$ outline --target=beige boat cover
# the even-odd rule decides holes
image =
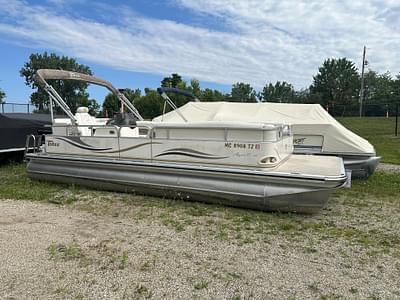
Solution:
[[[322,152],[329,153],[368,154],[375,154],[374,147],[366,140],[346,128],[338,122],[326,111],[318,104],[297,104],[275,103],[246,103],[224,102],[190,102],[179,108],[180,112],[191,122],[206,121],[237,121],[254,122],[277,123],[292,124],[295,138],[300,136],[323,136]],[[153,121],[160,122],[184,122],[176,112],[172,111],[163,116],[159,116],[153,119]]]

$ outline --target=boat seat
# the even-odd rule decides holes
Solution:
[[[128,113],[124,112],[125,113],[116,113],[113,118],[107,122],[107,125],[128,126],[135,127],[137,119],[135,117],[132,113]]]
[[[107,121],[101,120],[99,120],[89,114],[89,109],[86,107],[80,107],[76,110],[78,111],[75,113],[75,118],[78,125],[80,125],[81,126],[77,128],[82,136],[90,136],[91,134],[91,128],[89,128],[89,126],[98,125],[105,125]],[[88,125],[88,128],[83,126]]]

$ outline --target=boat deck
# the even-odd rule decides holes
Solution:
[[[273,171],[278,172],[296,174],[303,174],[325,176],[339,176],[345,173],[343,166],[341,162],[343,158],[337,157],[302,155],[291,155],[290,158],[280,165],[276,167]],[[316,166],[321,166],[317,169]]]

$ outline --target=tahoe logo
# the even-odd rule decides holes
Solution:
[[[59,147],[59,143],[55,142],[52,140],[48,140],[47,142],[47,146],[55,147]]]

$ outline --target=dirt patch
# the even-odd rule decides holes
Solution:
[[[399,253],[387,245],[365,245],[361,242],[351,242],[345,235],[362,232],[368,227],[368,220],[361,226],[358,218],[351,224],[360,208],[351,206],[338,196],[333,199],[332,206],[317,215],[306,217],[282,217],[274,219],[274,214],[260,213],[254,222],[244,210],[233,211],[200,204],[186,213],[168,208],[140,207],[118,200],[85,199],[66,207],[50,204],[10,200],[0,200],[1,221],[0,226],[0,299],[29,298],[52,299],[56,298],[95,299],[125,298],[130,299],[183,299],[198,298],[215,299],[322,298],[327,299],[346,298],[399,298],[400,270]],[[334,228],[335,222],[344,222],[346,230],[343,234],[322,231],[323,227]],[[391,217],[390,224],[376,225],[374,230],[379,230],[385,226],[398,233],[399,218]],[[390,209],[385,203],[382,210],[376,209],[376,219],[373,223],[380,222]],[[310,227],[297,228],[296,218],[307,218],[301,222]],[[270,224],[265,219],[276,221]],[[315,233],[322,228],[319,235]]]

